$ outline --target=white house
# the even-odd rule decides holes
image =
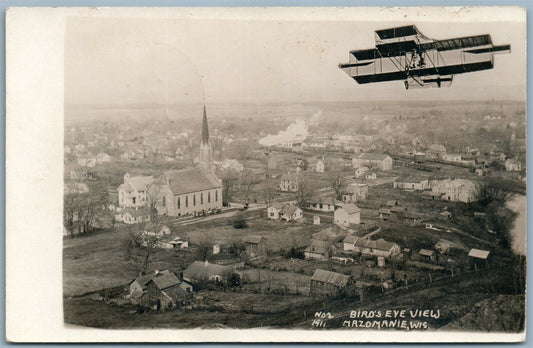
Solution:
[[[283,204],[279,203],[276,202],[267,208],[267,215],[269,219],[279,220],[281,211],[283,208]]]
[[[96,158],[88,156],[79,156],[77,159],[77,163],[79,166],[86,167],[95,167],[97,162],[96,163]]]
[[[308,159],[308,169],[309,171],[313,171],[321,173],[325,171],[325,168],[323,160],[314,158],[310,158],[312,159]]]
[[[383,239],[373,240],[366,238],[359,238],[355,243],[354,250],[363,254],[372,255],[380,257],[390,257],[399,254],[401,250],[400,246],[396,243],[388,242]]]
[[[343,191],[342,197],[342,201],[345,203],[354,203],[361,200],[365,200],[367,198],[368,194],[368,184],[352,183],[346,189],[344,193]]]
[[[120,185],[117,189],[119,197],[119,207],[142,207],[146,205],[148,201],[147,196],[148,189],[154,180],[153,176],[141,176],[131,177],[128,172],[124,176],[124,183]]]
[[[506,171],[521,171],[522,167],[520,162],[514,159],[507,159],[505,162],[505,167]]]
[[[149,209],[144,208],[126,208],[119,213],[120,216],[118,220],[123,222],[126,224],[135,224],[150,221],[151,217]]]
[[[281,211],[280,213],[280,217],[288,222],[295,220],[299,220],[303,218],[303,212],[299,207],[292,205],[285,205]]]
[[[354,204],[344,204],[334,211],[334,223],[339,226],[344,227],[348,227],[352,224],[360,224],[360,209]]]
[[[372,167],[376,167],[381,170],[385,171],[389,171],[392,169],[393,161],[391,157],[385,154],[375,153],[363,153],[356,157],[352,158],[352,164],[354,168],[357,168],[365,166]]]
[[[462,179],[447,179],[443,180],[438,180],[432,181],[432,195],[434,200],[435,197],[439,197],[443,200],[452,201],[458,201],[466,203],[472,202],[475,200],[475,196],[477,189],[476,184],[470,180]]]
[[[377,176],[375,172],[371,171],[365,173],[365,179],[370,180],[376,180],[377,178]]]
[[[360,238],[354,235],[347,235],[343,241],[343,246],[344,251],[355,251],[355,245],[358,240]]]
[[[336,201],[335,197],[319,197],[318,199],[310,200],[308,204],[308,209],[317,211],[328,212],[334,212],[336,204],[337,201]]]
[[[363,177],[366,172],[369,171],[369,168],[365,166],[363,166],[355,169],[355,178],[359,178]]]
[[[451,162],[460,162],[462,158],[460,154],[443,154],[442,157],[443,160]]]
[[[402,178],[398,178],[393,184],[394,189],[395,188],[407,190],[425,190],[429,188],[429,181],[427,178],[415,177],[400,177]]]
[[[298,189],[298,175],[293,173],[289,173],[291,174],[285,174],[281,176],[280,183],[280,190],[286,192],[296,192]]]
[[[96,157],[96,163],[99,164],[111,162],[111,156],[107,154],[102,152],[103,153],[98,153]]]

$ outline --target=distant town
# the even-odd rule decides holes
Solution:
[[[351,310],[385,310],[397,308],[421,308],[441,311],[438,318],[429,318],[423,329],[519,332],[524,329],[525,257],[525,230],[518,229],[517,219],[525,219],[526,158],[525,103],[493,100],[484,102],[405,102],[208,105],[173,105],[171,111],[147,107],[121,111],[109,107],[66,110],[64,154],[64,225],[63,268],[65,323],[102,328],[160,327],[165,328],[268,327],[318,329],[343,328]],[[326,327],[315,313],[330,313]]]

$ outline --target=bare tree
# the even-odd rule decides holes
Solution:
[[[79,208],[78,206],[80,202],[78,194],[65,194],[64,197],[64,204],[63,209],[64,207],[63,218],[65,227],[69,232],[72,237],[74,234],[75,221],[77,220],[77,213]]]
[[[147,192],[147,201],[146,205],[150,212],[150,218],[153,223],[157,223],[159,216],[159,209],[161,204],[160,200],[161,186],[158,182],[154,182],[148,187]]]
[[[159,244],[160,239],[157,235],[157,231],[149,231],[155,233],[151,234],[146,233],[146,222],[142,222],[137,224],[132,228],[128,230],[128,237],[125,241],[125,250],[126,258],[134,262],[140,274],[145,274],[148,269],[149,261]]]
[[[198,258],[203,261],[206,261],[211,254],[213,249],[214,241],[213,243],[213,239],[210,235],[206,235],[204,236],[198,240],[197,244],[198,250],[197,249],[198,254]]]
[[[243,193],[245,203],[249,202],[250,195],[253,190],[254,187],[260,182],[257,177],[253,172],[252,170],[245,170],[241,173],[240,180],[240,187]]]
[[[79,201],[76,205],[76,215],[79,220],[81,225],[80,228],[83,228],[83,232],[89,232],[93,230],[95,225],[103,221],[107,214],[107,195],[103,193],[88,192],[90,193],[84,193],[79,195]]]
[[[264,201],[268,208],[271,205],[276,191],[276,185],[275,183],[269,175],[267,175],[266,179],[262,182],[261,187],[261,193]]]
[[[237,171],[231,168],[222,169],[217,173],[222,182],[222,194],[224,202],[229,202],[232,197],[232,190],[238,182],[239,178]]]
[[[298,177],[296,195],[297,204],[302,208],[306,207],[308,202],[313,199],[318,188],[318,186],[315,181],[300,174]]]
[[[329,160],[326,166],[327,170],[326,172],[328,181],[331,187],[334,191],[337,199],[341,199],[342,194],[342,190],[346,187],[346,178],[344,172],[344,167],[343,163],[339,160]]]
[[[504,206],[507,201],[513,197],[513,193],[508,190],[505,185],[502,178],[487,177],[477,185],[477,188],[475,194],[475,200],[485,207],[495,203],[499,206]]]

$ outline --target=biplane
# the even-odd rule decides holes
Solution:
[[[447,87],[451,85],[454,75],[464,73],[490,69],[494,68],[494,53],[510,53],[510,45],[493,45],[490,35],[481,35],[442,40],[434,40],[422,35],[414,25],[405,26],[375,31],[376,48],[350,51],[348,63],[339,64],[339,68],[360,84],[389,81],[403,81],[406,89],[414,87]]]

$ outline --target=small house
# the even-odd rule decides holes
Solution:
[[[379,211],[379,216],[382,220],[386,220],[390,219],[391,213],[390,209],[384,208],[380,208]]]
[[[475,269],[481,268],[485,267],[488,263],[489,259],[490,251],[472,248],[469,253],[468,256]]]
[[[149,307],[156,307],[157,310],[171,309],[172,308],[190,304],[192,291],[188,292],[180,286],[181,281],[172,273],[160,277],[156,277],[150,280],[146,285],[147,291],[141,298],[141,305]],[[191,289],[190,285],[185,288]]]
[[[286,192],[296,192],[298,189],[298,175],[293,173],[289,173],[291,174],[284,174],[281,176],[280,183],[280,190]]]
[[[243,241],[245,248],[245,252],[247,256],[252,258],[259,256],[266,256],[266,238],[262,236],[252,235],[244,237]]]
[[[285,205],[281,211],[280,214],[281,219],[285,220],[288,222],[295,220],[299,220],[303,218],[303,212],[299,207],[292,205]]]
[[[365,166],[361,167],[359,167],[355,169],[355,178],[359,178],[363,177],[366,172],[369,171],[369,168]]]
[[[280,213],[283,208],[283,204],[279,203],[276,202],[267,208],[267,215],[269,219],[271,219],[278,220],[280,217]]]
[[[350,276],[320,269],[317,269],[311,278],[310,283],[310,296],[326,296],[335,297],[343,295],[351,295],[354,285],[354,281]]]
[[[208,282],[223,282],[227,281],[227,276],[234,270],[229,266],[224,266],[216,264],[210,263],[207,261],[204,262],[200,261],[196,261],[189,265],[183,272],[183,279],[194,286],[199,287],[203,285]]]
[[[146,287],[147,283],[157,276],[161,276],[166,275],[171,273],[167,270],[165,270],[160,272],[156,270],[154,273],[147,274],[134,279],[128,284],[129,290],[128,297],[134,300],[139,299],[143,295],[147,288]]]
[[[355,251],[355,245],[359,238],[360,237],[358,237],[354,235],[347,235],[343,241],[344,251]]]
[[[349,203],[351,204],[345,204],[336,209],[334,213],[334,223],[341,227],[348,227],[352,224],[360,224],[360,210],[355,204]]]
[[[126,224],[134,224],[146,222],[150,221],[151,215],[149,209],[145,208],[126,208],[116,215],[120,215],[120,220]]]
[[[386,206],[390,208],[392,207],[399,206],[400,206],[400,203],[398,201],[394,200],[390,200],[386,202]]]
[[[314,158],[312,158],[307,160],[308,164],[308,170],[317,172],[322,173],[325,171],[325,166],[323,160]]]
[[[377,179],[377,176],[375,172],[371,171],[365,173],[365,179],[369,180],[373,180]]]
[[[320,216],[316,215],[314,215],[313,218],[313,224],[316,225],[320,225],[321,221],[320,220]]]
[[[185,249],[189,247],[189,242],[185,240],[182,240],[181,237],[177,237],[168,243],[173,246],[174,249]]]
[[[319,197],[318,199],[310,200],[308,204],[308,209],[317,211],[328,212],[334,212],[337,202],[335,198],[336,197]]]
[[[411,177],[403,177],[396,179],[393,184],[393,187],[398,189],[409,190],[417,190],[421,191],[425,190],[429,188],[429,181],[427,178],[413,177],[409,176]]]
[[[434,251],[433,250],[421,249],[419,253],[420,260],[424,262],[427,262],[431,263],[436,261],[436,255]]]
[[[344,193],[343,191],[342,197],[342,201],[345,203],[354,203],[361,200],[365,200],[367,198],[368,194],[368,184],[352,183],[346,189]]]
[[[325,260],[331,257],[336,249],[332,243],[328,241],[318,240],[314,240],[311,245],[304,250],[305,259]]]
[[[150,221],[145,224],[143,233],[147,235],[161,237],[172,234],[171,233],[170,228],[163,224],[157,224]]]
[[[521,163],[518,161],[514,159],[507,159],[505,162],[505,167],[506,171],[521,171],[522,167]]]

